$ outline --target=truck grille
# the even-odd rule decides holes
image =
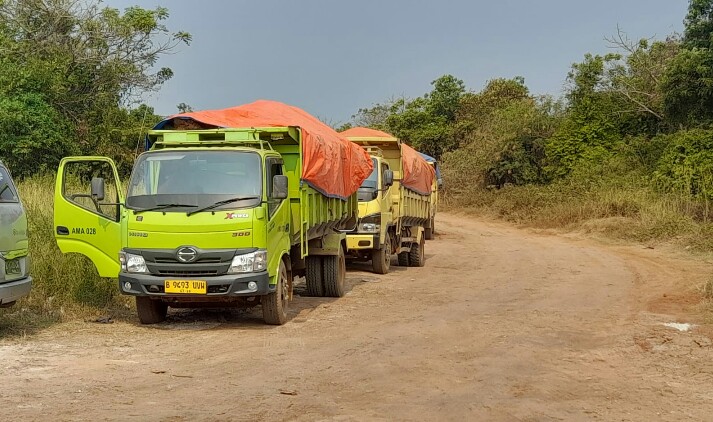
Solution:
[[[151,274],[164,277],[208,277],[222,275],[226,274],[235,255],[253,252],[257,248],[239,249],[217,249],[203,250],[195,247],[198,253],[197,259],[193,262],[189,263],[180,262],[177,258],[177,251],[174,249],[169,250],[163,249],[127,249],[125,250],[130,253],[138,254],[144,257],[148,269]]]
[[[214,276],[219,274],[217,270],[166,270],[161,269],[157,271],[159,275],[166,276],[182,276],[180,277],[189,276]]]
[[[180,263],[176,258],[170,257],[155,257],[154,260],[155,263],[159,263],[176,264]],[[195,263],[221,263],[221,257],[207,257],[205,258],[201,258],[195,261]]]

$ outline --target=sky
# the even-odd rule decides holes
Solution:
[[[160,59],[158,66],[172,68],[175,77],[144,99],[161,116],[176,113],[178,103],[187,103],[196,110],[224,108],[263,99],[277,100],[299,107],[333,125],[347,122],[358,110],[397,97],[415,98],[430,91],[432,81],[445,74],[451,74],[464,81],[468,90],[479,91],[493,78],[522,76],[533,94],[562,95],[570,65],[581,60],[586,53],[605,54],[611,51],[605,38],[616,34],[619,26],[631,39],[650,38],[662,39],[675,32],[682,33],[688,0],[440,0],[436,1],[408,0],[104,0],[103,5],[120,9],[136,5],[146,8],[165,6],[171,12],[166,24],[171,31],[183,30],[192,33],[193,42]]]

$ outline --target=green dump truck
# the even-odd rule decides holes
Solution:
[[[372,158],[374,170],[359,188],[359,220],[357,228],[347,234],[347,251],[351,258],[362,260],[371,260],[373,271],[379,274],[388,274],[393,253],[398,255],[398,265],[419,267],[425,264],[424,251],[427,225],[432,221],[432,208],[434,204],[431,200],[434,176],[433,170],[417,152],[396,138],[386,133],[365,128],[354,128],[341,133],[349,140],[365,148]]]
[[[273,120],[235,118],[231,121],[215,120],[215,116],[196,114],[186,120],[204,126],[192,129],[176,129],[187,125],[149,131],[147,144],[150,148],[136,159],[125,196],[114,162],[105,157],[69,157],[62,160],[57,177],[55,195],[55,236],[62,253],[82,253],[92,259],[102,277],[118,278],[121,293],[135,296],[139,320],[146,324],[164,321],[168,307],[249,306],[261,304],[264,321],[269,324],[284,324],[294,276],[305,274],[313,294],[339,297],[345,293],[345,234],[340,231],[356,225],[357,212],[356,186],[352,192],[333,190],[331,195],[317,188],[318,178],[309,183],[309,166],[333,165],[332,171],[368,174],[372,169],[367,154],[359,163],[359,151],[346,151],[353,156],[329,165],[315,160],[315,142],[320,142],[318,150],[324,150],[326,137],[311,131],[313,146],[305,145],[309,123],[301,126],[229,128],[211,126],[259,123]],[[277,121],[294,121],[282,115]],[[343,168],[356,158],[353,168]]]

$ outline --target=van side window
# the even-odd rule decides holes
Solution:
[[[68,162],[65,167],[62,191],[63,197],[69,201],[81,207],[98,215],[114,221],[119,221],[120,214],[119,205],[115,205],[119,202],[119,193],[112,167],[109,163],[103,162]],[[91,197],[91,180],[95,177],[100,177],[104,179],[105,183],[105,198],[98,200]]]
[[[13,203],[18,202],[18,197],[8,171],[4,167],[0,166],[0,203]]]
[[[271,218],[279,205],[283,201],[280,199],[272,199],[273,183],[273,177],[276,175],[283,175],[283,164],[282,160],[275,158],[268,158],[266,161],[268,171],[267,172],[267,178],[266,182],[267,186],[266,193],[267,191],[268,206],[268,210],[269,218]]]

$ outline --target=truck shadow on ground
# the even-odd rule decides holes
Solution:
[[[185,330],[190,331],[230,329],[251,331],[275,329],[277,326],[268,325],[263,322],[261,305],[249,308],[170,308],[166,321],[158,324],[142,326],[136,317],[128,318],[126,322],[151,329],[166,330]],[[338,303],[341,298],[329,297],[308,297],[304,278],[296,278],[293,290],[293,299],[290,303],[288,313],[289,320],[286,324],[305,322],[313,311],[325,304]],[[358,289],[361,284],[378,280],[380,276],[371,272],[371,264],[367,262],[356,266],[347,265],[346,288],[347,294],[354,289]],[[405,270],[405,268],[392,266],[391,271]]]

